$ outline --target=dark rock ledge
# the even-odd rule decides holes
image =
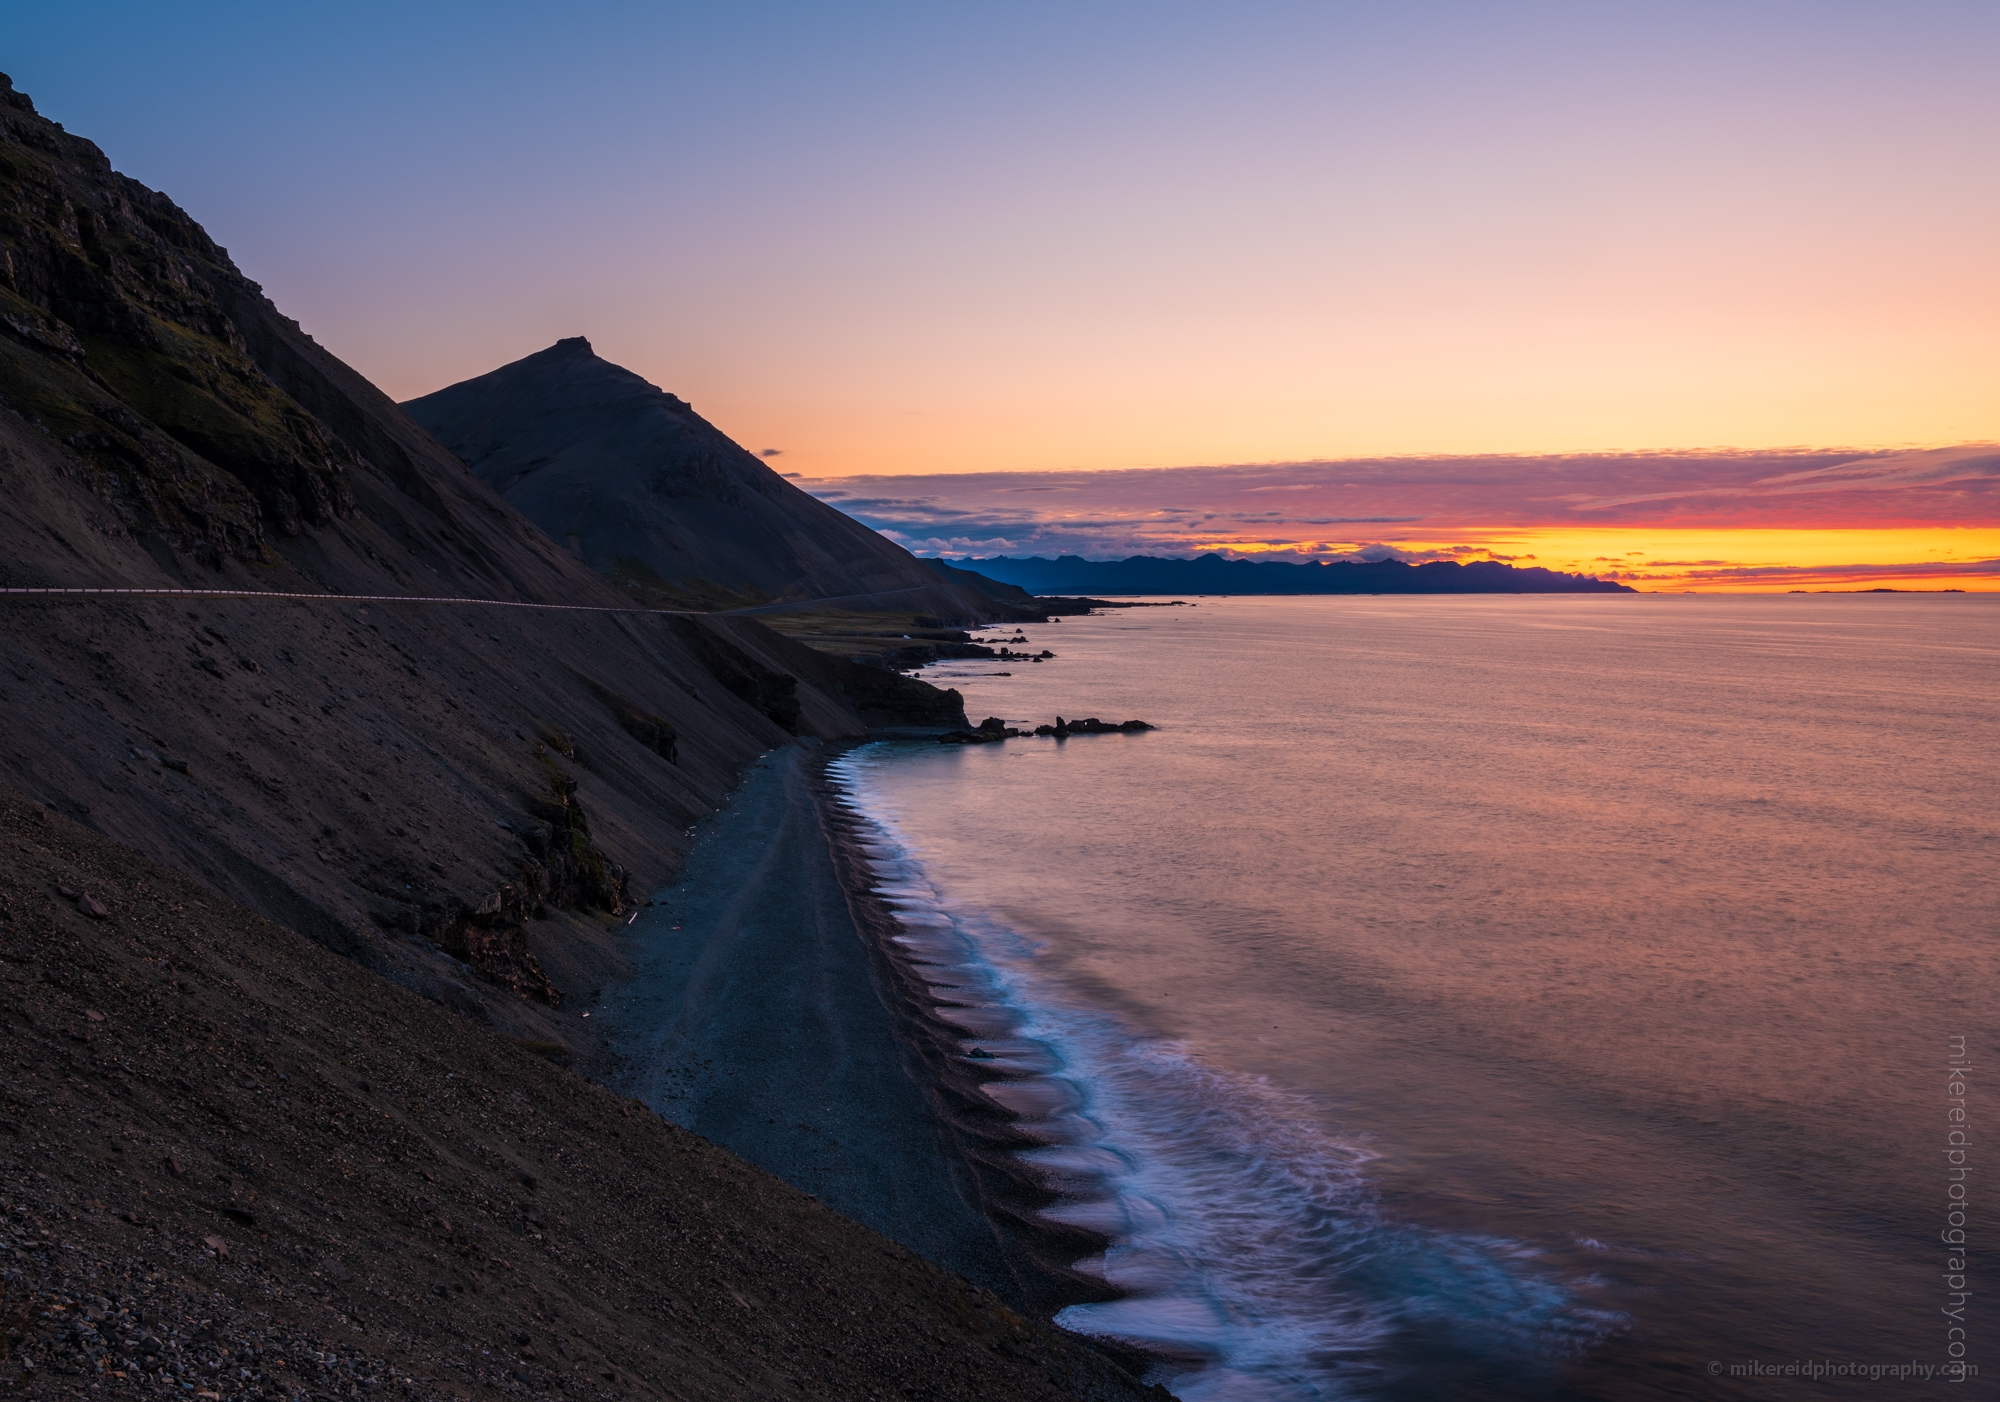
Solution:
[[[1094,717],[1071,721],[1057,715],[1054,724],[1037,726],[1031,730],[1007,726],[1003,720],[988,716],[975,730],[954,730],[938,736],[939,743],[959,745],[994,743],[1012,738],[1039,737],[1067,738],[1072,735],[1136,733],[1154,730],[1154,726],[1137,719],[1117,723],[1107,722]]]

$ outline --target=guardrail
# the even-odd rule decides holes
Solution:
[[[344,603],[473,605],[555,611],[582,611],[621,614],[688,616],[698,617],[743,614],[822,603],[842,602],[870,596],[849,595],[717,611],[684,610],[530,602],[443,596],[398,596],[239,590],[210,590],[155,587],[58,587],[0,586],[0,597],[156,597],[258,599]],[[884,593],[920,591],[909,589]]]

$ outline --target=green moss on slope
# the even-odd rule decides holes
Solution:
[[[0,402],[76,453],[81,474],[134,534],[151,534],[214,565],[226,556],[254,562],[266,559],[268,533],[291,534],[354,512],[350,452],[255,366],[217,291],[248,286],[221,249],[171,201],[114,172],[98,149],[35,114],[31,103],[0,74]]]

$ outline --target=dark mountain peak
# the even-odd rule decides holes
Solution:
[[[608,400],[658,406],[657,401],[685,409],[684,402],[629,370],[597,355],[586,337],[568,337],[489,372],[409,402],[407,409],[415,410],[416,406],[480,404],[489,407],[507,405],[525,396],[545,411],[573,406],[577,402],[601,405]]]
[[[634,372],[597,357],[583,337],[575,337],[402,406],[488,484],[589,564],[650,602],[721,600],[755,602],[895,595],[882,605],[963,620],[988,615],[993,601],[942,578],[894,543],[794,486],[679,399]]]

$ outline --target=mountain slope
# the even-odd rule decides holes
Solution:
[[[66,1397],[553,1399],[931,1398],[941,1402],[1130,1402],[1161,1398],[1076,1337],[1017,1315],[996,1298],[637,1105],[577,1081],[528,1049],[391,987],[277,926],[0,786],[0,1013],[10,1065],[0,1122],[7,1214],[0,1226],[0,1352],[11,1397]]]
[[[992,600],[940,577],[893,542],[795,487],[702,418],[685,402],[595,355],[586,339],[578,337],[403,405],[408,414],[467,462],[478,477],[593,568],[646,597],[679,598],[710,606],[837,598],[964,622],[991,617]]]
[[[1,598],[0,778],[276,920],[519,1031],[562,1036],[561,992],[602,976],[610,926],[632,896],[677,869],[690,823],[719,804],[743,764],[776,743],[857,735],[870,719],[947,718],[956,696],[821,657],[749,621],[648,616],[493,493],[391,401],[284,318],[184,211],[112,169],[101,151],[46,120],[0,78],[0,585],[288,590],[307,598]],[[471,597],[494,605],[356,604],[342,595]],[[627,611],[553,613],[518,603]]]

